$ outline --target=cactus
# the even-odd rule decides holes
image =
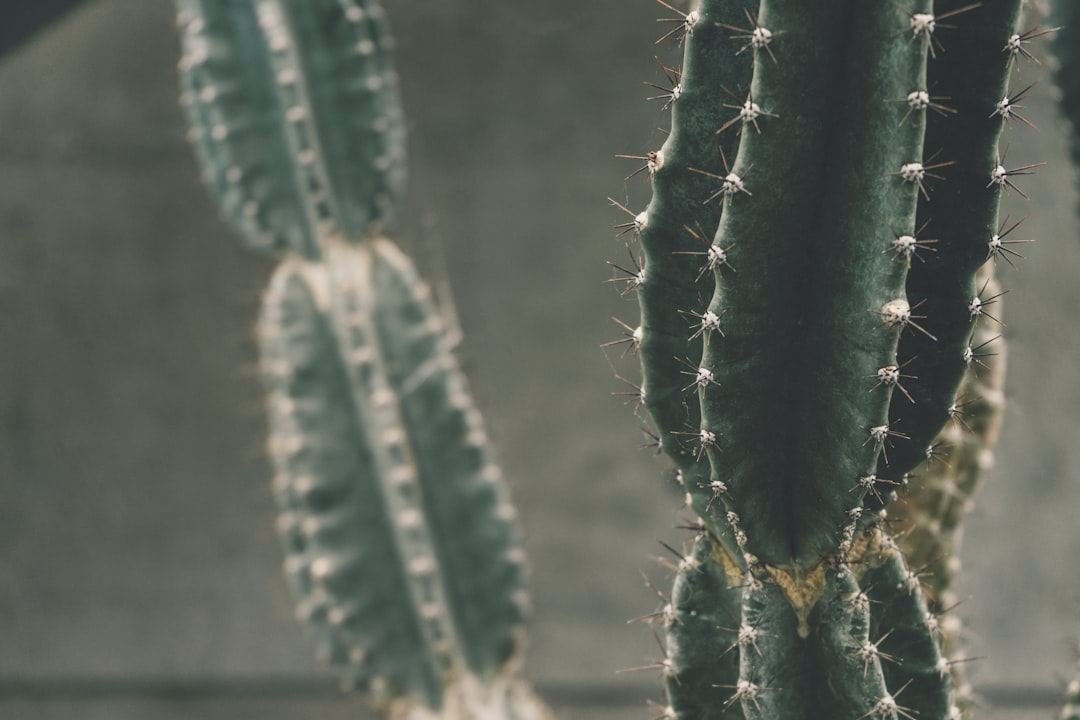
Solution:
[[[666,98],[672,130],[663,146],[647,155],[653,199],[625,228],[636,231],[643,263],[630,282],[640,301],[642,322],[634,337],[640,351],[643,397],[701,523],[692,554],[680,566],[670,612],[659,613],[669,637],[665,669],[669,718],[712,717],[740,711],[745,718],[840,718],[955,717],[963,712],[949,676],[957,664],[953,637],[944,655],[940,622],[949,575],[938,576],[929,608],[919,578],[930,559],[916,538],[908,538],[906,560],[887,522],[886,506],[899,495],[947,540],[955,533],[962,499],[927,501],[942,489],[917,469],[945,449],[934,441],[947,425],[972,428],[949,478],[971,491],[997,432],[1002,364],[985,362],[999,295],[989,276],[976,282],[981,267],[1015,257],[1015,224],[997,219],[1000,194],[1038,166],[1009,166],[998,139],[1007,125],[1029,124],[1017,111],[1026,92],[1010,72],[1029,56],[1025,42],[1046,33],[1018,31],[1020,0],[978,3],[953,0],[823,4],[811,10],[795,0],[764,0],[747,9],[736,3],[702,0],[685,13],[662,1],[677,23],[684,64],[664,71],[679,82]],[[700,618],[715,616],[741,606],[741,626],[713,621],[710,640]],[[708,687],[698,678],[711,667]]]
[[[322,659],[341,668],[344,686],[361,691],[396,718],[460,720],[541,720],[547,712],[514,673],[521,652],[526,599],[523,584],[524,556],[507,493],[461,371],[452,356],[453,335],[408,258],[382,235],[404,188],[403,117],[390,52],[392,44],[382,9],[375,0],[178,0],[184,53],[181,63],[183,98],[207,184],[250,246],[281,258],[263,301],[258,333],[270,415],[270,447],[287,579],[299,603],[298,617],[312,629]]]

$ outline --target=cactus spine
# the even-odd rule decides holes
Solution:
[[[948,581],[941,577],[929,608],[919,578],[928,558],[914,550],[910,564],[883,521],[886,505],[916,482],[924,496],[941,491],[917,472],[947,424],[972,428],[958,452],[973,455],[953,484],[971,489],[997,435],[1001,362],[988,362],[998,293],[988,272],[975,280],[988,261],[1011,260],[1012,226],[997,219],[1000,194],[1037,166],[1009,167],[998,142],[1004,128],[1020,123],[1010,70],[1029,55],[1017,49],[1019,0],[976,3],[953,0],[806,3],[788,0],[744,4],[701,0],[685,13],[659,0],[679,21],[684,65],[664,72],[679,82],[664,100],[671,110],[671,132],[663,147],[648,156],[653,199],[630,225],[639,240],[644,265],[631,281],[640,301],[642,322],[634,337],[642,365],[642,395],[702,524],[692,550],[680,565],[670,609],[658,614],[668,631],[666,718],[959,718],[937,615]],[[928,510],[924,523],[952,537],[959,519],[955,494]]]
[[[252,247],[281,257],[265,298],[258,333],[270,412],[270,449],[287,577],[299,603],[298,615],[314,632],[322,659],[342,668],[345,685],[363,692],[397,718],[461,720],[540,720],[547,712],[513,674],[524,638],[523,556],[504,482],[452,351],[453,337],[408,258],[382,235],[403,190],[404,144],[397,80],[389,55],[392,43],[382,9],[374,0],[178,0],[184,52],[181,66],[185,105],[206,179],[225,211]]]

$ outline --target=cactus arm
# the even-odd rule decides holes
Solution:
[[[751,579],[744,588],[742,625],[756,629],[758,636],[755,646],[740,648],[740,676],[730,698],[740,701],[746,720],[770,720],[775,717],[796,720],[811,720],[816,717],[815,691],[808,672],[810,661],[807,642],[799,634],[799,621],[780,586]]]
[[[698,720],[742,720],[741,702],[728,703],[739,680],[739,658],[743,645],[756,650],[757,628],[741,625],[742,589],[736,585],[742,581],[735,561],[721,545],[706,534],[696,537],[688,562],[681,563],[675,580],[669,610],[665,607],[661,614],[667,634],[668,671],[665,680],[669,711],[676,718],[694,718]],[[735,575],[736,587],[731,585],[731,575]]]
[[[901,527],[900,542],[908,563],[925,571],[924,585],[928,590],[932,607],[939,611],[953,603],[947,598],[953,581],[952,561],[959,552],[963,517],[969,509],[982,479],[993,462],[993,452],[1000,434],[1005,406],[1004,382],[1007,365],[1007,347],[992,323],[982,323],[975,328],[971,343],[977,349],[966,372],[959,394],[965,401],[965,416],[947,424],[935,440],[933,456],[914,475],[909,489],[890,510],[890,517]],[[978,276],[978,284],[991,294],[1000,293],[991,265],[984,265]]]
[[[871,620],[868,600],[861,591],[851,570],[841,567],[826,573],[825,588],[821,599],[815,608],[812,619],[816,629],[810,640],[812,664],[805,672],[813,676],[819,707],[810,717],[833,718],[894,717],[888,710],[888,704],[894,700],[887,689],[882,667],[884,663],[870,636]]]
[[[913,377],[904,384],[915,403],[895,392],[890,409],[890,422],[911,438],[891,449],[888,471],[882,463],[880,472],[906,473],[925,460],[927,450],[950,417],[967,364],[965,358],[975,321],[993,322],[972,312],[972,300],[990,298],[975,281],[976,271],[989,259],[988,242],[999,231],[998,208],[1003,185],[991,182],[991,174],[1002,162],[998,144],[1005,120],[994,112],[997,104],[1008,92],[1009,72],[1014,56],[1004,49],[1018,24],[1021,0],[1001,0],[985,3],[956,17],[953,28],[941,31],[945,51],[929,67],[929,86],[933,94],[943,96],[955,113],[928,116],[926,150],[954,163],[944,180],[935,184],[929,201],[920,204],[918,224],[937,240],[933,252],[924,253],[908,273],[907,294],[925,318],[919,321],[933,337],[911,333],[901,343],[899,361]],[[959,0],[938,1],[935,9],[940,15],[966,6]]]
[[[898,549],[889,547],[883,563],[867,571],[860,581],[870,601],[870,612],[872,624],[882,636],[870,639],[878,643],[879,652],[891,659],[882,663],[885,678],[890,688],[897,692],[904,688],[901,702],[914,716],[922,718],[948,718],[952,710],[952,686],[949,667],[942,655],[938,640],[938,633],[931,628],[932,616],[928,611],[918,577],[908,566]]]
[[[446,327],[428,289],[407,257],[388,241],[376,240],[373,246],[373,284],[380,311],[376,316],[376,328],[385,357],[389,383],[399,399],[403,421],[410,427],[425,430],[409,432],[427,513],[436,542],[433,549],[439,561],[454,622],[470,669],[479,676],[488,677],[521,652],[525,618],[524,555],[515,524],[516,512],[510,502],[500,468],[494,462],[481,417],[473,403],[464,377],[451,353],[454,330]]]
[[[404,698],[433,709],[458,701],[471,714],[504,702],[505,670],[521,649],[523,611],[522,552],[515,534],[499,471],[490,458],[478,415],[465,393],[464,381],[447,347],[445,329],[408,259],[385,239],[373,239],[359,248],[333,239],[325,244],[327,264],[286,261],[272,284],[260,329],[275,432],[274,451],[290,566],[306,618],[330,650],[322,655],[345,669],[346,682],[372,694],[377,703],[402,703]],[[300,504],[288,500],[308,485],[331,490],[321,505]]]
[[[314,629],[323,660],[345,667],[349,683],[385,697],[403,694],[419,695],[426,704],[439,705],[441,669],[427,644],[416,602],[401,602],[413,596],[414,579],[408,577],[393,516],[385,511],[387,489],[378,484],[379,471],[374,445],[385,430],[355,410],[348,371],[325,308],[316,297],[325,302],[325,272],[293,262],[280,266],[270,285],[259,326],[263,373],[271,410],[271,454],[275,467],[275,494],[281,508],[279,527],[287,552],[286,569],[301,606],[297,615]]]
[[[227,217],[252,249],[274,253],[288,250],[310,259],[317,256],[316,237],[306,215],[304,194],[292,169],[294,157],[285,134],[277,85],[253,3],[178,0],[178,22],[181,27],[181,100],[191,128],[190,132],[206,183]]]
[[[723,320],[721,332],[708,332],[703,362],[717,381],[702,394],[703,425],[719,438],[709,454],[715,476],[729,485],[730,507],[740,516],[748,538],[747,549],[769,565],[809,568],[837,548],[839,531],[851,507],[860,503],[859,479],[872,474],[879,448],[869,433],[883,418],[888,389],[872,394],[867,376],[891,360],[902,322],[885,323],[884,303],[902,300],[902,266],[883,252],[894,232],[910,225],[916,187],[899,176],[900,164],[919,158],[918,129],[900,121],[905,108],[888,100],[904,96],[921,83],[926,42],[908,40],[904,10],[894,4],[832,3],[807,13],[800,3],[765,0],[758,21],[775,33],[775,62],[758,55],[750,95],[780,117],[759,135],[745,132],[732,172],[743,179],[748,192],[731,192],[715,241],[719,246],[737,245],[731,259],[740,272],[720,276],[710,310]],[[855,82],[868,84],[869,99],[849,99],[847,90],[833,79],[846,74]],[[867,153],[846,170],[849,153]],[[856,148],[845,145],[853,132],[860,141]],[[881,37],[881,26],[895,28]],[[915,12],[922,3],[905,3]],[[872,120],[860,125],[862,112]]]
[[[388,221],[404,187],[404,147],[397,79],[388,59],[389,33],[375,0],[253,0],[249,2],[217,2],[213,0],[178,0],[182,33],[182,96],[205,177],[228,217],[253,248],[272,253],[290,251],[310,259],[319,258],[321,240],[332,230],[356,242]]]
[[[322,163],[318,170],[325,182],[324,190],[341,234],[353,242],[380,231],[392,218],[405,186],[405,126],[396,72],[392,60],[393,41],[382,6],[371,0],[262,0],[263,7],[275,7],[283,20],[282,30],[291,34],[295,55],[279,72],[295,67],[299,70],[297,83],[311,114],[311,142],[317,143],[321,156],[333,159]]]
[[[737,92],[749,85],[751,54],[739,55],[740,45],[722,25],[746,23],[742,6],[727,0],[702,0],[687,21],[679,95],[671,105],[671,131],[659,152],[655,170],[651,174],[653,195],[638,229],[645,270],[645,281],[636,288],[641,310],[642,337],[639,350],[643,377],[644,401],[659,432],[663,449],[679,467],[694,510],[702,517],[712,517],[711,530],[723,539],[732,535],[724,519],[724,507],[710,488],[710,466],[700,451],[695,434],[700,426],[700,412],[693,384],[685,372],[700,365],[701,337],[692,338],[694,315],[703,313],[712,287],[711,272],[703,272],[710,262],[710,242],[722,211],[721,201],[703,202],[712,192],[716,181],[694,169],[722,177],[725,173],[723,157],[734,158],[739,133],[753,132],[753,128],[733,126],[717,134],[727,119],[738,112],[724,106],[742,101],[738,95],[726,97],[721,87]],[[730,540],[725,540],[729,550],[735,550]]]

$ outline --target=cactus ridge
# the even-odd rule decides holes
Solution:
[[[320,255],[319,241],[332,231],[356,243],[389,222],[404,188],[404,132],[396,74],[388,58],[392,42],[381,7],[373,0],[229,0],[178,0],[183,55],[180,65],[183,103],[191,126],[191,134],[207,183],[227,216],[253,249],[279,254],[287,250],[312,260]]]
[[[896,234],[912,232],[919,184],[902,171],[906,165],[922,162],[922,115],[905,118],[906,108],[895,99],[925,85],[926,40],[909,40],[906,15],[928,10],[928,2],[897,4],[836,3],[807,14],[799,3],[763,1],[756,22],[774,33],[770,56],[758,52],[749,95],[779,116],[760,132],[744,132],[732,169],[749,191],[730,194],[714,243],[735,246],[730,254],[738,274],[718,273],[710,311],[723,319],[723,332],[706,333],[703,363],[717,381],[702,391],[702,423],[721,440],[708,451],[714,477],[729,486],[727,505],[741,517],[749,551],[770,566],[810,568],[837,549],[848,511],[877,488],[859,481],[874,475],[877,454],[893,440],[885,417],[891,388],[870,392],[877,369],[894,364],[897,337],[910,326],[910,311],[902,290],[906,267],[887,252]]]
[[[993,172],[1004,163],[998,143],[1008,119],[994,111],[1003,97],[1009,96],[1014,74],[1009,72],[1018,57],[1008,51],[1008,40],[1017,32],[1021,3],[1017,1],[986,3],[962,15],[946,35],[947,53],[930,64],[928,81],[935,94],[946,96],[953,112],[929,114],[926,135],[926,148],[954,162],[945,181],[938,183],[928,201],[921,202],[917,224],[936,240],[933,252],[924,253],[912,266],[907,278],[907,295],[918,303],[927,333],[904,336],[898,359],[912,377],[904,384],[913,401],[894,393],[889,422],[903,428],[908,439],[890,452],[888,470],[882,457],[878,473],[890,472],[892,478],[910,471],[926,460],[926,451],[947,422],[953,417],[958,388],[971,361],[967,353],[976,322],[993,322],[983,313],[972,310],[992,300],[984,285],[975,283],[976,273],[994,255],[989,241],[1002,230],[997,217],[1000,197],[1006,185],[993,181]],[[959,0],[938,1],[939,14],[959,11],[968,6]],[[987,314],[996,314],[985,305]]]
[[[449,350],[444,329],[429,296],[407,259],[387,240],[376,240],[357,248],[343,243],[327,243],[329,266],[288,261],[277,271],[259,328],[272,407],[287,409],[272,415],[272,433],[285,543],[294,588],[318,637],[332,649],[327,659],[346,666],[346,680],[385,699],[410,694],[438,708],[444,678],[467,673],[490,679],[520,650],[523,616],[523,557],[497,466],[492,462],[479,418]],[[314,505],[293,499],[309,486],[325,490]]]
[[[728,41],[724,25],[746,21],[742,8],[726,0],[702,0],[694,14],[684,18],[685,38],[678,99],[671,104],[671,131],[650,167],[653,196],[647,208],[639,217],[637,230],[647,275],[636,289],[641,311],[640,348],[644,400],[661,438],[661,446],[678,467],[695,511],[703,517],[713,517],[710,528],[737,558],[731,530],[724,520],[724,508],[710,485],[710,467],[699,446],[700,411],[685,372],[700,366],[701,341],[691,324],[705,312],[712,285],[711,272],[702,272],[709,265],[712,234],[723,210],[720,202],[703,203],[716,183],[709,175],[726,174],[724,157],[734,157],[740,128],[732,128],[717,136],[722,117],[733,114],[726,106],[736,100],[719,91],[722,86],[736,91],[749,85],[751,56],[738,54],[739,44]]]

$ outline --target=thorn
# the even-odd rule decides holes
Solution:
[[[695,431],[671,431],[673,435],[685,436],[697,439],[698,446],[695,455],[695,459],[700,461],[709,447],[714,448],[719,452],[718,438],[716,433],[705,428]]]
[[[742,177],[731,171],[722,148],[721,155],[726,175],[721,176],[711,172],[691,167],[687,167],[689,171],[722,181],[722,187],[704,200],[702,204],[706,204],[719,197],[723,197],[726,201],[739,192],[752,196],[751,192],[746,188]],[[751,168],[747,168],[746,173],[748,175]]]
[[[682,45],[686,37],[693,34],[693,28],[699,19],[699,15],[697,11],[693,11],[685,13],[669,4],[663,0],[656,0],[659,4],[678,15],[676,18],[659,18],[656,22],[665,23],[679,23],[676,27],[666,33],[657,40],[655,44],[659,44],[663,42],[673,35],[677,35],[677,42],[678,46]]]
[[[985,308],[996,303],[999,298],[1008,293],[1008,291],[1003,291],[983,300],[981,296],[986,289],[990,279],[987,279],[983,286],[976,295],[970,302],[968,308],[970,321],[975,322],[980,317],[984,316],[992,320],[999,325],[1004,326],[1000,319],[987,312]]]
[[[936,59],[936,50],[944,52],[945,48],[938,38],[934,34],[938,28],[956,29],[955,25],[942,23],[942,21],[977,8],[981,6],[982,2],[976,2],[936,16],[929,13],[912,13],[898,4],[897,7],[910,18],[908,30],[912,33],[912,42],[920,38],[928,41],[928,50],[931,57]]]
[[[731,36],[733,39],[746,40],[746,44],[738,50],[736,54],[740,54],[752,48],[756,59],[757,51],[764,49],[775,64],[776,59],[770,46],[774,35],[772,31],[760,25],[758,18],[747,9],[743,9],[752,29],[747,29],[721,23],[715,23],[720,27],[738,33]]]
[[[1028,216],[1026,216],[1007,229],[1005,227],[1009,220],[1008,215],[999,226],[997,233],[993,235],[988,243],[988,252],[987,259],[992,258],[996,261],[1001,258],[1015,270],[1016,266],[1010,256],[1020,259],[1026,259],[1022,255],[1006,246],[1014,244],[1034,243],[1034,239],[1006,240],[1005,238],[1024,222]]]
[[[1041,64],[1024,46],[1026,43],[1053,33],[1062,29],[1061,27],[1043,28],[1035,27],[1021,33],[1011,35],[1002,51],[1010,54],[1014,59],[1019,56],[1036,63]],[[1016,68],[1019,70],[1019,63]]]
[[[941,100],[951,100],[949,96],[932,96],[925,90],[920,89],[910,92],[905,98],[894,98],[889,102],[903,102],[907,104],[908,108],[898,125],[902,127],[913,113],[924,112],[929,109],[943,117],[958,113],[956,109],[939,102]]]
[[[634,403],[635,415],[645,401],[645,392],[643,387],[636,384],[616,373],[615,378],[631,388],[633,392],[624,391],[611,393],[615,396],[631,398]]]
[[[947,161],[933,164],[934,159],[941,153],[938,151],[928,159],[932,164],[925,164],[921,162],[906,163],[896,172],[886,174],[890,176],[898,176],[905,182],[917,184],[920,193],[925,200],[929,201],[929,192],[925,181],[927,177],[939,180],[945,180],[944,176],[929,171],[955,165],[957,161]]]
[[[918,250],[924,250],[935,253],[937,249],[929,246],[940,242],[936,239],[928,239],[918,240],[917,236],[926,228],[930,221],[928,220],[916,231],[915,235],[896,235],[894,230],[894,238],[887,249],[881,252],[886,252],[890,249],[905,260],[907,268],[911,268],[911,257],[924,261],[918,254]]]
[[[714,375],[708,368],[701,366],[697,366],[688,359],[675,357],[676,361],[685,366],[688,369],[679,373],[694,378],[691,382],[682,388],[684,392],[694,388],[700,391],[704,391],[709,385],[719,386],[719,383],[715,380]]]
[[[668,82],[668,87],[649,82],[643,83],[646,85],[660,91],[660,95],[651,96],[646,98],[648,100],[665,100],[661,110],[666,110],[678,99],[681,94],[681,71],[678,69],[665,67],[657,57],[657,62],[660,68]]]
[[[1009,148],[1007,145],[1004,153],[991,173],[989,182],[986,187],[989,188],[995,185],[1011,188],[1025,199],[1030,199],[1027,195],[1020,190],[1010,179],[1016,176],[1034,174],[1034,169],[1046,165],[1046,162],[1031,164],[1012,169],[1007,169],[1003,164],[1007,156]]]
[[[900,378],[913,379],[918,379],[918,376],[903,374],[901,371],[912,362],[917,359],[917,356],[909,359],[901,365],[888,365],[878,369],[875,374],[867,377],[870,378],[877,378],[878,382],[868,392],[872,392],[878,388],[883,386],[888,387],[894,387],[900,390],[911,403],[915,402],[913,398],[900,382]]]
[[[633,328],[618,318],[612,316],[612,320],[618,324],[624,331],[624,337],[619,339],[607,342],[600,345],[601,349],[621,344],[628,344],[620,357],[625,357],[628,353],[632,354],[636,353],[639,348],[643,338],[643,330],[641,326]]]
[[[1026,99],[1028,93],[1034,86],[1038,84],[1037,81],[1032,83],[1017,93],[1012,96],[1006,95],[996,104],[994,110],[988,117],[1001,116],[1003,126],[1008,123],[1008,120],[1014,118],[1020,121],[1032,129],[1037,129],[1035,125],[1015,111],[1024,107],[1023,105],[1015,104]]]
[[[974,362],[988,371],[992,369],[985,363],[978,358],[996,356],[998,353],[979,352],[984,348],[1002,337],[998,335],[974,347],[966,347],[963,355],[965,363],[969,366]]]
[[[690,336],[689,340],[694,340],[700,337],[706,336],[712,332],[717,332],[721,337],[725,337],[720,325],[720,316],[714,313],[710,310],[706,310],[703,314],[695,311],[679,311],[691,316],[698,321],[691,326],[696,326],[695,332]]]
[[[752,124],[758,134],[762,133],[758,121],[761,117],[778,118],[778,115],[764,110],[754,101],[751,93],[742,105],[726,104],[722,107],[738,110],[738,114],[733,118],[728,121],[717,130],[715,134],[721,134],[726,130],[740,122],[744,125],[748,123]]]
[[[607,282],[620,282],[625,283],[625,287],[621,290],[620,294],[625,295],[635,290],[643,284],[646,278],[643,264],[638,260],[627,245],[627,252],[628,252],[633,270],[628,269],[609,261],[608,264],[616,270],[623,273],[623,277],[610,278]]]
[[[706,256],[706,262],[700,269],[694,283],[700,281],[707,271],[717,272],[721,266],[727,266],[733,273],[735,270],[728,261],[728,252],[733,248],[734,244],[729,245],[726,249],[709,241],[700,223],[696,223],[697,229],[695,230],[686,225],[683,226],[686,231],[707,249],[702,251],[673,251],[673,255],[702,255]]]
[[[617,208],[633,218],[631,222],[616,224],[613,228],[621,231],[617,235],[618,238],[627,232],[633,231],[635,235],[641,232],[648,224],[648,215],[646,210],[636,214],[625,206],[612,198],[608,198],[611,205]]]
[[[728,493],[728,488],[726,484],[718,480],[713,480],[706,484],[699,484],[700,488],[712,490],[712,495],[706,507],[706,512],[709,512],[713,503],[723,494]]]
[[[650,178],[663,166],[663,151],[649,151],[643,156],[619,154],[615,155],[616,158],[644,161],[642,166],[624,178],[624,183],[637,175],[647,171]]]

